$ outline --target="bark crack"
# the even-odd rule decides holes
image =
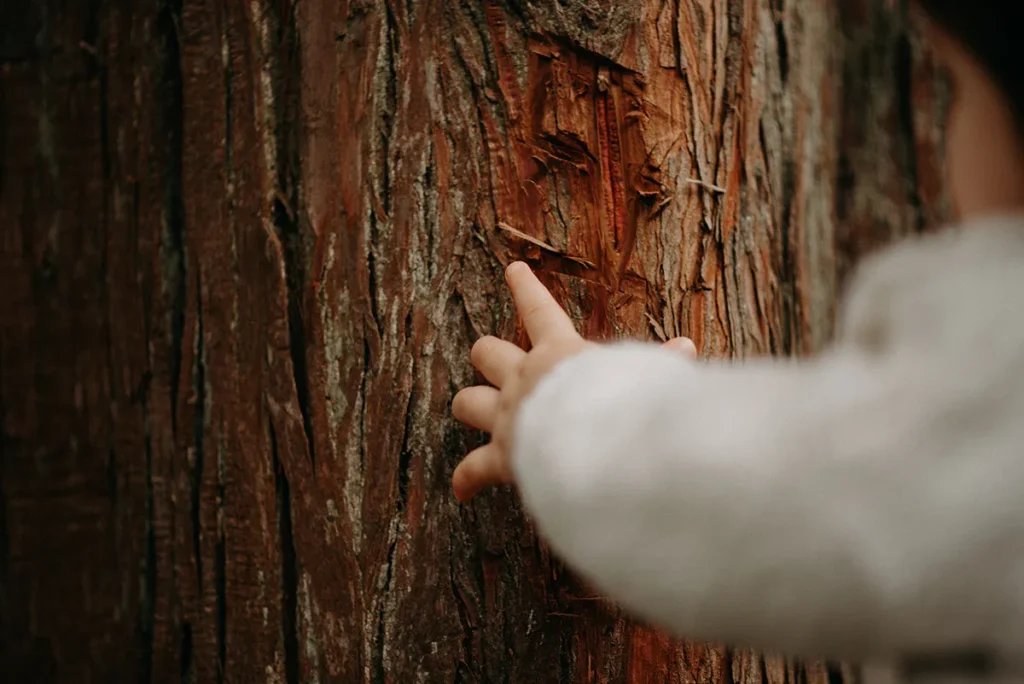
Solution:
[[[388,597],[391,589],[394,563],[394,557],[397,545],[397,530],[395,538],[390,544],[387,557],[384,593],[378,613],[378,621],[373,666],[374,684],[387,684],[387,676],[385,664],[385,651],[387,604]]]
[[[473,633],[476,628],[472,622],[464,594],[457,584],[455,579],[456,573],[454,563],[454,555],[451,551],[455,546],[455,537],[453,532],[449,529],[449,580],[462,632],[461,645],[463,652],[463,659],[456,663],[456,681],[468,681],[463,672],[463,667],[471,676],[468,680],[475,681],[479,679],[478,673],[474,671],[471,662],[472,643]]]
[[[190,623],[186,622],[182,627],[181,645],[179,656],[180,663],[179,680],[180,684],[193,684],[195,680],[195,657],[192,627]]]
[[[433,167],[436,162],[433,139],[432,135],[428,140],[428,159],[423,172],[422,180],[423,194],[422,210],[423,229],[426,235],[426,254],[425,258],[427,269],[427,280],[432,280],[437,270],[435,259],[435,224],[433,218],[437,213],[436,199],[434,188]],[[432,206],[431,198],[435,198]]]
[[[630,237],[626,235],[628,221],[624,170],[622,160],[622,150],[615,99],[611,90],[610,73],[607,69],[602,69],[598,74],[597,119],[599,149],[608,219],[614,247],[620,254],[619,270],[623,272],[631,255],[624,249]]]
[[[368,295],[371,315],[378,337],[383,337],[384,333],[383,323],[378,310],[378,292],[376,270],[376,260],[374,254],[374,246],[377,230],[377,223],[371,211],[370,220],[370,242],[367,246]],[[370,362],[368,357],[366,368],[367,372],[370,368]],[[369,348],[367,348],[367,356],[369,357]]]
[[[161,78],[162,100],[165,105],[159,108],[164,118],[160,125],[162,137],[167,141],[166,174],[164,185],[161,254],[163,293],[166,308],[169,313],[170,335],[170,376],[169,380],[172,433],[176,435],[178,426],[178,405],[182,368],[186,304],[187,264],[184,229],[183,166],[183,139],[184,113],[183,80],[179,36],[177,27],[180,23],[181,0],[170,0],[162,9],[159,16],[159,30],[162,35],[165,54]]]
[[[153,436],[150,431],[150,409],[147,396],[143,395],[141,403],[142,410],[143,450],[145,487],[143,504],[145,513],[143,528],[145,545],[141,581],[142,594],[139,600],[138,622],[142,645],[140,659],[140,683],[149,684],[153,681],[153,666],[155,630],[157,614],[157,537],[154,519],[153,468]],[[148,347],[148,334],[146,334],[146,347]]]
[[[367,449],[366,438],[366,401],[368,389],[368,380],[372,367],[372,351],[370,341],[364,326],[363,345],[363,370],[360,377],[359,402],[360,412],[359,416],[360,436],[360,447],[359,452],[361,473],[365,473],[365,458]],[[361,544],[361,539],[357,543],[357,549]]]
[[[414,403],[417,397],[414,387],[410,392],[409,399],[406,408],[403,436],[398,465],[398,496],[396,504],[396,525],[398,521],[398,514],[403,512],[408,500],[410,473],[410,467],[413,454],[409,444],[410,436],[413,430],[414,412]],[[417,366],[414,357],[410,372],[414,383]]]
[[[722,674],[722,684],[735,684],[735,678],[733,672],[733,665],[735,658],[735,651],[731,648],[726,648],[724,652]]]
[[[769,332],[774,340],[777,334],[779,339],[773,346],[772,353],[795,354],[797,344],[799,304],[796,297],[795,286],[797,275],[796,263],[792,245],[792,212],[795,193],[795,164],[791,161],[784,161],[781,174],[782,188],[775,188],[769,179],[769,194],[773,204],[779,208],[774,213],[778,224],[780,251],[780,271],[779,285],[781,292],[781,325],[776,333],[773,327]],[[770,150],[762,120],[759,124],[759,141],[768,171],[768,179],[773,178]]]
[[[789,43],[788,36],[785,29],[785,0],[776,0],[777,4],[774,13],[774,20],[776,35],[781,84],[784,88],[788,82],[790,66],[789,57]]]
[[[8,506],[5,483],[8,460],[7,449],[9,437],[4,429],[7,423],[3,389],[4,383],[0,382],[0,634],[6,638],[12,626],[8,623],[9,617],[9,599],[8,595],[10,564],[10,536],[7,517],[7,510]],[[0,345],[0,378],[6,377],[4,371],[2,353],[3,345]]]
[[[397,20],[391,2],[386,2],[386,34],[387,48],[386,52],[388,75],[385,81],[386,88],[385,93],[386,97],[382,120],[382,128],[381,152],[383,159],[381,186],[383,208],[385,216],[390,217],[392,213],[391,180],[391,152],[390,139],[394,132],[398,108],[398,85],[399,79],[396,62],[399,53],[398,42]]]
[[[470,66],[469,59],[464,53],[460,41],[456,39],[456,31],[450,27],[448,32],[451,36],[450,43],[453,53],[460,67],[466,84],[471,94],[476,111],[476,122],[481,140],[490,143],[491,139],[485,121],[484,102],[481,96],[480,89],[473,77],[473,70]],[[501,222],[503,218],[498,209],[497,200],[497,189],[494,176],[495,171],[489,151],[482,155],[482,163],[486,164],[486,175],[487,195],[495,223]],[[481,241],[491,256],[499,261],[498,257],[491,252],[486,235]],[[487,63],[487,55],[483,54],[483,59]],[[486,31],[481,39],[486,41]]]
[[[139,625],[142,638],[141,661],[141,683],[148,684],[153,680],[153,667],[156,607],[157,564],[156,539],[154,520],[154,494],[152,441],[148,408],[148,400],[144,397],[142,404],[144,439],[144,476],[145,480],[144,507],[145,512],[144,529],[145,546],[142,573],[142,594],[139,607]]]
[[[271,445],[277,503],[280,565],[282,592],[281,627],[284,649],[284,665],[287,684],[298,684],[300,677],[297,620],[298,570],[293,530],[290,484],[280,459],[276,432],[272,421],[268,421],[269,433]]]
[[[910,36],[905,33],[898,38],[895,57],[895,74],[896,90],[899,94],[897,103],[899,139],[903,142],[907,173],[907,200],[913,212],[915,229],[920,233],[924,228],[925,220],[920,193],[919,177],[914,116],[915,111],[913,99],[913,49]]]
[[[218,665],[216,676],[217,684],[222,684],[226,677],[226,547],[225,510],[226,506],[225,467],[223,436],[222,431],[217,443],[216,478],[216,522],[214,554],[215,623]],[[230,48],[229,21],[224,19],[220,34],[223,65],[224,111],[224,173],[227,184],[226,199],[229,209],[233,209],[236,184],[233,153],[234,131],[233,110],[234,94],[233,87],[234,71]],[[222,18],[227,12],[227,4],[223,4],[220,11]],[[203,330],[201,317],[199,322],[200,338]],[[235,239],[234,231],[230,230],[231,238]],[[206,414],[204,405],[200,414]],[[235,269],[239,268],[236,260]]]
[[[374,656],[374,684],[383,684],[387,681],[385,661],[388,603],[393,598],[393,578],[396,552],[402,528],[402,515],[408,502],[409,482],[409,473],[412,454],[408,444],[413,424],[413,409],[416,393],[413,388],[407,403],[403,434],[399,457],[397,476],[397,495],[394,513],[391,524],[391,541],[388,550],[383,593],[378,611],[378,626],[376,638],[376,650]],[[414,357],[409,374],[415,379],[416,365]]]
[[[276,123],[273,139],[278,164],[273,206],[273,219],[282,247],[287,295],[287,313],[289,333],[289,347],[294,382],[305,434],[312,473],[316,476],[316,443],[312,417],[307,328],[303,317],[303,296],[309,276],[300,221],[295,209],[300,202],[301,169],[298,146],[293,140],[294,130],[289,124],[291,117],[301,110],[300,95],[297,85],[302,81],[298,64],[288,60],[267,58],[277,91],[272,100],[273,118]],[[284,12],[278,28],[279,43],[277,50],[268,50],[268,55],[297,55],[294,4]]]
[[[370,310],[380,337],[384,337],[384,324],[379,311],[379,300],[377,265],[377,250],[380,240],[381,224],[389,222],[392,210],[391,183],[391,146],[390,141],[394,128],[397,106],[397,67],[395,63],[397,50],[396,19],[389,2],[385,4],[384,68],[388,72],[383,77],[379,72],[375,78],[384,80],[384,102],[379,114],[377,159],[377,187],[371,187],[371,209],[369,217],[369,238],[367,249],[368,283],[370,300]]]
[[[226,544],[224,523],[225,519],[225,475],[223,445],[218,447],[217,508],[217,539],[215,547],[216,626],[216,635],[218,654],[217,682],[221,684],[226,678],[226,634],[227,630],[226,611]]]
[[[559,642],[558,662],[559,684],[568,683],[573,680],[573,660],[572,646],[574,639],[574,630],[570,625],[562,629]]]
[[[287,311],[289,334],[289,350],[292,367],[292,372],[305,435],[312,473],[316,477],[316,443],[312,417],[310,380],[308,356],[308,340],[301,312],[303,284],[305,278],[302,255],[297,254],[297,244],[300,239],[297,221],[287,216],[287,212],[281,209],[276,211],[277,217],[278,232],[284,247],[283,253],[288,304]]]
[[[194,404],[193,427],[193,458],[190,488],[190,507],[192,522],[192,544],[195,557],[198,593],[201,597],[203,593],[203,571],[201,497],[205,465],[204,442],[206,398],[206,369],[201,273],[196,273],[196,319],[195,364],[192,387]]]

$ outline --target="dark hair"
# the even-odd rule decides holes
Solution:
[[[1024,60],[1021,53],[1021,39],[1024,28],[1024,2],[1018,0],[916,0],[916,4],[949,34],[958,40],[975,56],[1004,92],[1013,108],[1017,121],[1024,127]]]

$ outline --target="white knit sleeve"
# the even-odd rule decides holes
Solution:
[[[1006,406],[984,406],[985,390],[970,394],[937,358],[899,352],[875,358],[843,350],[806,363],[696,364],[652,345],[622,344],[596,348],[558,366],[525,403],[517,420],[513,465],[525,504],[551,546],[574,568],[623,606],[684,636],[809,655],[859,659],[973,644],[1006,625],[1005,592],[1017,590],[1020,610],[1024,550],[1007,550],[1007,520],[1024,512],[1019,491],[1024,479],[1024,459],[1016,456],[1022,435],[1013,412],[1024,409],[1019,397]],[[1018,547],[1024,547],[1023,524],[1016,525]]]

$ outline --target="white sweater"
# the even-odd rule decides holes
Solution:
[[[807,656],[884,662],[952,664],[943,674],[965,682],[985,668],[956,668],[957,660],[995,667],[988,681],[1024,667],[1024,218],[995,218],[893,248],[862,266],[844,309],[837,343],[815,360],[699,364],[652,345],[628,343],[600,347],[560,364],[526,401],[517,422],[513,464],[524,502],[554,550],[613,600],[680,635]]]

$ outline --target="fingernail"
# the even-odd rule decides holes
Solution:
[[[506,280],[514,273],[516,269],[520,269],[525,267],[528,268],[528,266],[523,262],[519,261],[515,261],[508,265],[505,272]]]
[[[697,350],[695,344],[690,338],[680,337],[669,340],[666,344],[669,348],[686,353],[691,356],[697,357]]]

